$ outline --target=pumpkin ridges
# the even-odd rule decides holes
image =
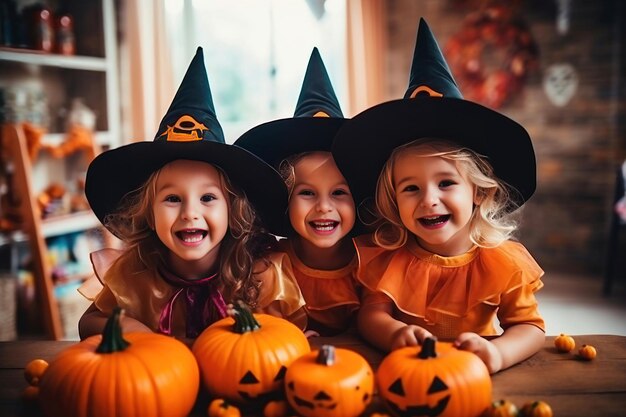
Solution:
[[[123,351],[102,354],[94,352],[102,339],[98,336],[87,339],[63,351],[51,364],[46,382],[44,409],[50,416],[70,415],[74,417],[127,415],[132,416],[165,416],[170,417],[187,415],[193,406],[199,388],[199,373],[195,359],[184,344],[166,336],[149,333],[130,333],[125,335],[131,345]],[[161,373],[156,382],[155,373]]]

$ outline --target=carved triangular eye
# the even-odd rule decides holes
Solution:
[[[438,392],[447,390],[448,388],[447,386],[439,377],[435,376],[427,392],[428,394],[432,394]]]
[[[314,400],[323,401],[324,401],[333,400],[331,399],[333,398],[323,391],[319,391],[314,397]]]
[[[389,391],[390,392],[403,397],[405,396],[405,393],[401,379],[402,378],[398,378],[390,385],[388,389]]]
[[[286,372],[287,368],[285,366],[281,366],[275,378],[274,377],[274,381],[279,381],[284,379]]]
[[[241,379],[239,382],[241,384],[254,384],[259,383],[259,381],[254,374],[250,371],[248,371]]]

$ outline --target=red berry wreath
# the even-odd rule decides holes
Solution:
[[[538,53],[536,44],[530,32],[523,22],[513,19],[511,10],[501,6],[494,6],[468,15],[461,30],[450,38],[444,49],[447,60],[463,94],[466,99],[478,102],[492,108],[499,108],[523,87],[528,73],[537,65]]]

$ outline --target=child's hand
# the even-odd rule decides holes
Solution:
[[[429,337],[434,337],[432,334],[423,328],[415,325],[407,325],[400,328],[394,332],[392,339],[391,350],[395,350],[403,347],[410,346],[414,346],[422,344],[424,340]]]
[[[502,369],[503,361],[502,355],[498,349],[494,344],[475,333],[466,332],[461,334],[460,334],[454,342],[454,346],[462,350],[471,352],[479,356],[486,365],[491,375]]]

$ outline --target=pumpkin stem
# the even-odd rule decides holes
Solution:
[[[422,359],[433,358],[437,357],[437,354],[435,350],[435,345],[436,339],[432,338],[426,338],[423,343],[422,348],[418,355],[419,358]]]
[[[112,353],[125,350],[131,344],[124,339],[119,321],[123,310],[120,307],[116,306],[107,321],[102,334],[102,339],[96,350],[97,353]]]
[[[321,364],[327,366],[332,366],[335,362],[335,347],[331,345],[322,345],[319,351],[316,359],[316,363]]]
[[[228,315],[234,319],[235,323],[233,327],[234,331],[241,334],[248,332],[255,331],[261,327],[257,320],[255,319],[251,310],[242,300],[238,300],[235,305],[230,305],[227,311]]]

